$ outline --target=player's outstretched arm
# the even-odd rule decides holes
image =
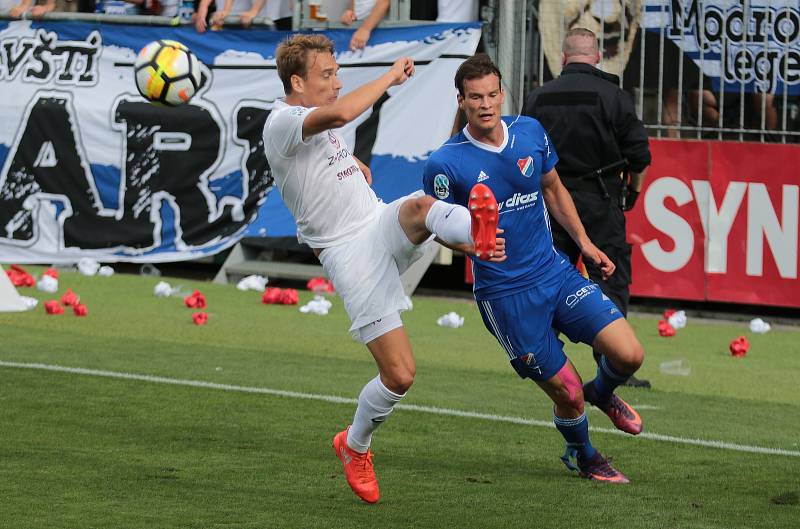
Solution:
[[[396,61],[388,71],[377,79],[363,85],[340,98],[332,104],[316,108],[306,116],[303,125],[303,135],[304,139],[329,129],[339,128],[354,120],[373,105],[391,86],[400,85],[407,81],[414,73],[414,64],[412,59],[408,57],[402,57]]]
[[[565,229],[581,250],[582,256],[600,268],[604,279],[610,277],[615,269],[614,263],[600,250],[596,247],[588,237],[576,209],[573,201],[567,189],[563,186],[556,170],[553,169],[541,177],[542,192],[548,211],[559,224]]]

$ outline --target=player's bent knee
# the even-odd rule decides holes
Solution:
[[[566,363],[556,375],[561,382],[561,386],[555,398],[557,406],[571,408],[579,414],[583,413],[584,409],[584,399],[581,381],[572,370],[569,363]]]
[[[637,339],[633,338],[616,352],[615,358],[611,359],[614,366],[624,373],[632,374],[640,368],[644,359],[644,349]]]
[[[403,201],[402,207],[405,211],[405,215],[409,218],[413,219],[417,223],[424,225],[425,218],[432,204],[435,200],[433,197],[427,195],[417,198],[410,198],[404,202]]]
[[[411,387],[414,381],[415,373],[415,369],[398,369],[384,375],[384,385],[393,392],[399,395],[405,394]]]

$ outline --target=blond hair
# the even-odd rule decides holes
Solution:
[[[312,52],[321,52],[334,53],[334,44],[328,37],[318,34],[295,34],[290,36],[277,47],[276,54],[276,63],[279,76],[283,84],[285,92],[288,96],[292,91],[291,77],[296,74],[305,79],[309,68],[308,60]]]

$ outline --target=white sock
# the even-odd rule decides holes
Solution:
[[[436,200],[432,205],[425,219],[425,224],[428,230],[444,241],[451,244],[472,244],[471,227],[471,217],[468,209],[462,206]]]
[[[383,385],[379,375],[365,385],[359,396],[357,409],[347,437],[347,445],[352,449],[361,453],[367,452],[371,443],[372,434],[392,411],[395,404],[400,401],[403,395],[399,395],[391,391]]]

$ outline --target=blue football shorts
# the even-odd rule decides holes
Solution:
[[[478,306],[486,327],[496,338],[507,354],[512,365],[520,377],[536,380],[548,380],[558,373],[567,361],[563,349],[564,343],[557,336],[561,332],[572,341],[591,345],[598,333],[609,324],[623,316],[614,303],[603,293],[598,285],[580,275],[576,269],[570,266],[543,281],[529,288],[499,298],[479,301]]]

